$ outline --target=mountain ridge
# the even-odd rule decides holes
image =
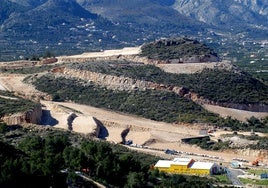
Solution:
[[[0,8],[0,40],[2,43],[0,59],[4,60],[21,59],[32,55],[45,53],[47,51],[53,51],[56,55],[69,54],[75,54],[87,51],[94,51],[140,45],[147,41],[152,41],[163,37],[178,36],[186,36],[207,38],[211,38],[215,41],[219,41],[224,37],[236,37],[240,34],[247,37],[256,38],[265,38],[268,30],[266,13],[267,7],[267,1],[260,2],[255,0],[230,0],[213,2],[210,0],[198,1],[186,0],[134,0],[129,1],[119,0],[112,1],[110,0],[40,0],[36,1],[30,0],[4,0],[5,5]],[[222,35],[214,34],[216,33],[223,33]]]

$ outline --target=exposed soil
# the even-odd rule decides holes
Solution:
[[[181,143],[182,138],[194,136],[198,136],[201,128],[207,128],[200,125],[178,124],[172,124],[154,121],[131,115],[88,106],[65,102],[59,103],[48,101],[41,101],[47,116],[44,124],[66,129],[67,128],[67,119],[70,113],[74,112],[85,117],[89,116],[94,117],[101,121],[107,130],[106,140],[112,142],[118,143],[122,141],[121,133],[128,128],[129,130],[125,140],[132,140],[136,146],[144,145],[150,147],[147,149],[136,147],[132,149],[142,150],[144,152],[148,152],[167,157],[175,157],[165,155],[163,151],[165,149],[172,149],[183,152],[179,156],[191,157],[198,159],[200,158],[210,160],[215,160],[219,162],[230,161],[234,158],[239,157],[234,151],[224,152],[205,151],[197,147]],[[27,98],[34,98],[47,97],[47,95],[36,90],[33,86],[23,83],[22,80],[27,76],[23,75],[16,75],[0,74],[0,89],[7,89]],[[252,116],[259,117],[263,117],[268,115],[268,113],[261,113],[238,110],[209,105],[204,105],[204,107],[210,111],[217,113],[224,117],[229,116],[244,121]],[[93,56],[106,56],[138,53],[139,48],[129,48],[125,51],[114,51],[86,54],[79,55],[84,57]],[[231,134],[232,132],[217,130],[214,134],[215,139],[219,138],[221,134],[227,133]],[[256,157],[252,154],[241,156],[240,157],[249,161],[253,161]],[[174,69],[173,65],[168,68],[170,69]],[[175,66],[179,69],[183,67]],[[151,150],[150,148],[157,149],[158,150]],[[166,67],[169,65],[165,65],[162,67]],[[193,67],[192,70],[197,71]],[[186,72],[189,71],[185,69]]]

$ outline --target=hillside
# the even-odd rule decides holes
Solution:
[[[142,27],[145,31],[150,30],[156,32],[163,32],[164,29],[170,29],[174,31],[175,28],[185,31],[191,32],[191,30],[199,30],[206,25],[199,23],[179,13],[175,10],[167,5],[171,5],[172,3],[171,1],[159,2],[161,1],[143,0],[127,1],[121,0],[112,1],[106,0],[99,1],[83,0],[77,0],[80,5],[93,12],[111,20],[123,24],[127,24],[133,27]],[[161,25],[158,24],[161,23]]]
[[[105,49],[119,48],[129,46],[135,46],[140,45],[147,41],[151,41],[161,37],[180,36],[188,36],[197,37],[202,40],[207,40],[218,48],[229,49],[238,45],[242,42],[265,38],[267,31],[267,18],[265,17],[267,10],[265,2],[261,4],[254,4],[254,1],[239,1],[234,2],[230,0],[211,3],[209,0],[200,2],[184,1],[141,0],[129,1],[118,0],[114,1],[106,0],[97,1],[91,0],[59,0],[55,1],[47,0],[40,0],[36,1],[30,0],[4,0],[0,7],[0,21],[1,27],[0,32],[1,49],[0,60],[12,60],[29,58],[34,55],[41,55],[48,51],[52,52],[57,55],[81,53],[87,51],[99,51]],[[232,40],[232,43],[226,42],[226,38]],[[209,9],[209,13],[203,12]]]
[[[130,41],[135,41],[137,36],[136,28],[128,28],[124,26],[118,25],[100,16],[86,10],[73,0],[63,1],[65,0],[59,0],[55,1],[49,0],[43,4],[31,7],[27,7],[25,11],[18,13],[14,11],[9,14],[13,16],[7,16],[1,25],[0,39],[2,42],[1,51],[2,51],[0,59],[4,59],[8,60],[19,57],[24,59],[31,56],[43,54],[48,51],[58,54],[71,54],[84,51],[84,49],[91,50],[101,50],[104,43],[106,48],[116,47],[122,45],[121,42],[127,38]],[[133,36],[125,36],[129,32],[133,32]],[[0,12],[1,16],[5,12]],[[4,46],[9,46],[8,48]]]
[[[204,69],[203,71],[192,74],[173,74],[165,72],[159,68],[152,65],[137,64],[124,61],[117,61],[112,62],[89,62],[87,63],[70,65],[69,68],[80,71],[98,72],[107,75],[113,75],[119,77],[131,78],[137,80],[147,81],[164,85],[168,87],[183,87],[186,91],[189,90],[197,94],[205,99],[211,100],[211,102],[221,104],[225,103],[244,104],[268,104],[267,97],[268,99],[268,86],[258,80],[253,78],[245,72],[238,73],[231,70],[209,69]]]
[[[45,123],[40,126],[23,124],[23,127],[15,126],[13,131],[4,127],[0,127],[0,146],[3,140],[7,143],[12,143],[18,150],[27,153],[27,161],[22,155],[20,159],[13,163],[13,158],[0,156],[0,160],[8,161],[8,165],[0,165],[4,172],[0,176],[0,182],[7,183],[11,186],[17,183],[29,183],[27,177],[31,178],[35,174],[47,183],[57,182],[60,169],[70,169],[68,178],[75,184],[77,181],[83,184],[80,180],[74,180],[75,172],[87,167],[91,169],[90,177],[97,181],[107,185],[123,186],[129,184],[133,185],[132,176],[144,177],[146,181],[135,180],[135,183],[142,187],[150,182],[150,186],[154,184],[155,180],[148,170],[153,161],[136,153],[138,161],[124,148],[117,149],[117,143],[121,143],[126,132],[124,139],[133,141],[133,145],[127,146],[131,149],[152,154],[164,158],[173,158],[175,157],[164,153],[167,148],[179,152],[176,156],[213,161],[218,163],[227,164],[238,155],[242,155],[244,160],[252,161],[258,155],[267,155],[265,133],[254,133],[259,136],[250,136],[250,130],[267,132],[267,119],[249,118],[253,115],[262,115],[257,117],[264,117],[268,113],[255,113],[238,110],[217,107],[214,112],[219,113],[223,112],[232,113],[249,120],[242,122],[227,117],[222,118],[217,114],[207,111],[196,99],[207,101],[204,97],[217,95],[213,100],[220,100],[222,96],[232,98],[222,99],[228,101],[240,101],[239,97],[253,103],[260,104],[267,100],[266,86],[249,75],[230,65],[220,67],[223,62],[203,63],[198,64],[214,64],[208,69],[190,74],[171,74],[163,71],[158,64],[153,64],[145,57],[139,57],[140,48],[127,48],[127,49],[107,51],[103,52],[82,54],[80,56],[60,57],[58,62],[54,61],[43,65],[41,61],[23,61],[1,64],[2,70],[0,79],[3,89],[13,90],[16,94],[26,97],[41,100],[43,114],[50,124]],[[76,123],[86,128],[89,118],[78,118],[73,121],[69,119],[70,114],[76,114],[81,117],[96,117],[101,125],[102,139],[114,143],[110,145],[102,141],[94,142],[89,140],[90,135],[82,133],[79,137],[73,136],[76,129],[70,130],[68,125]],[[204,129],[218,130],[211,137],[211,141],[199,143],[193,146],[182,142],[182,138],[199,135],[200,131]],[[68,131],[57,132],[58,125],[68,126]],[[182,179],[183,187],[194,185],[186,179]],[[36,89],[46,92],[51,95],[51,100],[46,94],[36,91]],[[129,168],[125,161],[131,161],[134,166]],[[242,142],[246,143],[242,149],[236,147]],[[205,92],[201,97],[192,91]],[[157,180],[156,184],[166,186],[165,181],[161,182]],[[236,132],[242,138],[236,139],[235,134]],[[122,173],[129,176],[122,180]],[[16,163],[16,175],[12,169]],[[17,175],[24,176],[23,180],[18,179]],[[163,179],[162,175],[156,174],[156,177]],[[224,138],[228,132],[230,138]],[[109,164],[112,156],[114,162]],[[256,92],[264,95],[256,96]],[[66,178],[62,177],[63,182],[66,182]],[[16,182],[10,180],[16,177]],[[236,140],[231,143],[228,139]],[[53,175],[53,179],[46,179]],[[200,43],[194,43],[200,47]],[[24,77],[26,83],[22,83]],[[249,132],[241,132],[242,129]],[[168,185],[172,185],[170,179]],[[36,182],[30,181],[32,185]],[[110,178],[112,173],[114,178]],[[137,171],[133,172],[134,167]],[[182,65],[178,63],[173,65]],[[186,65],[190,63],[182,63]]]
[[[36,7],[40,5],[41,5],[47,1],[48,0],[10,0],[11,2],[15,2],[15,3],[25,6],[29,8],[32,7],[30,8]]]
[[[26,9],[27,8],[23,6],[16,3],[11,2],[7,0],[2,0],[0,6],[0,15],[1,13],[0,20],[0,24],[1,24],[13,14],[15,13],[19,13],[25,11]]]
[[[240,1],[234,0],[229,0],[219,1],[215,2],[211,0],[193,1],[177,0],[173,5],[174,8],[180,12],[193,18],[209,24],[222,27],[223,25],[229,27],[237,27],[240,25],[245,25],[249,27],[251,23],[252,24],[261,25],[267,21],[267,17],[268,13],[267,4],[268,3],[266,0],[262,1],[244,0]],[[268,26],[265,23],[264,26]]]
[[[14,114],[20,112],[24,112],[33,109],[36,104],[37,103],[35,103],[31,101],[16,97],[11,93],[3,91],[0,90],[0,118],[1,118],[5,115]]]
[[[143,45],[141,48],[141,56],[144,56],[150,58],[148,59],[161,60],[168,60],[172,62],[174,59],[178,63],[192,62],[193,63],[207,62],[214,61],[214,62],[219,61],[219,57],[218,56],[214,51],[204,44],[202,44],[196,40],[192,40],[187,38],[175,38],[173,39],[163,39]]]

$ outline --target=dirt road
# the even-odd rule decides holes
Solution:
[[[165,156],[163,150],[168,149],[173,149],[181,152],[180,157],[191,157],[196,159],[221,162],[230,162],[234,158],[238,157],[240,156],[233,151],[225,152],[224,153],[216,151],[206,151],[194,146],[182,143],[180,139],[187,137],[194,136],[198,136],[200,128],[199,126],[183,124],[172,124],[154,121],[135,116],[130,115],[84,105],[63,102],[59,103],[56,103],[48,101],[42,101],[43,105],[49,106],[52,115],[56,115],[52,118],[59,119],[62,123],[64,120],[63,116],[58,115],[53,111],[63,111],[62,108],[67,107],[68,110],[79,113],[86,115],[95,117],[105,124],[108,134],[106,140],[114,143],[118,143],[122,141],[121,132],[127,128],[131,128],[125,140],[132,140],[135,145],[141,145],[147,142],[146,146],[150,148],[154,148],[159,150],[150,150],[137,147],[132,149],[140,150],[144,152],[157,154],[159,156]],[[217,131],[214,136],[219,138],[221,134],[233,134],[229,131]],[[249,161],[255,160],[255,156],[244,155],[239,157]],[[52,109],[51,106],[55,106]]]

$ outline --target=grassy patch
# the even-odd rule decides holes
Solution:
[[[10,93],[8,92],[2,92],[1,90],[0,95],[8,97],[14,97],[10,99],[6,98],[4,98],[0,97],[0,117],[6,114],[11,114],[19,112],[23,112],[29,110],[29,109],[33,109],[36,104],[37,103],[35,103],[31,101],[16,97]],[[17,99],[12,99],[15,98]]]
[[[246,171],[252,174],[259,175],[266,173],[268,174],[268,169],[266,170],[262,169],[264,170],[256,169],[250,169]]]
[[[20,68],[4,69],[0,69],[0,72],[4,73],[19,74],[32,74],[48,71],[54,68],[60,66],[58,65],[43,65],[41,66],[22,67]]]
[[[224,184],[231,184],[230,180],[229,179],[226,174],[221,174],[223,175],[213,175],[213,177],[215,177],[217,181],[218,182]]]
[[[256,180],[241,178],[239,178],[242,183],[245,184],[260,185],[268,185],[268,180]]]

